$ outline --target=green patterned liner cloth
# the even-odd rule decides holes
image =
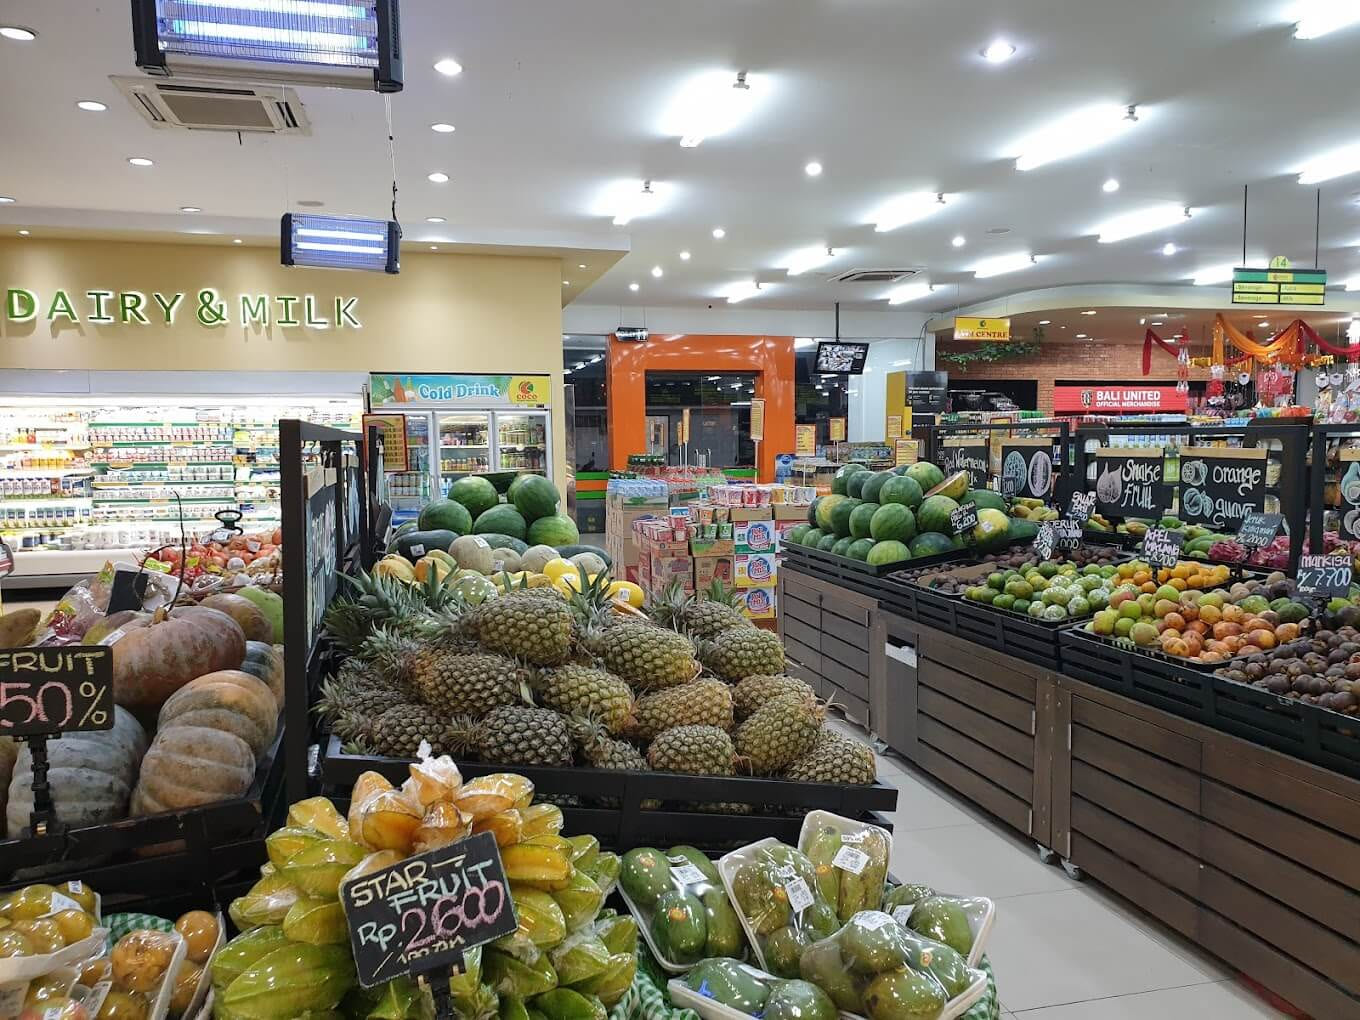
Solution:
[[[150,929],[169,933],[175,929],[172,921],[152,915],[137,913],[119,913],[104,916],[103,925],[110,929],[109,944],[113,945],[130,932],[141,929]]]

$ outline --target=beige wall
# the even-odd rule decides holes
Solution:
[[[37,319],[13,322],[0,306],[0,369],[188,370],[449,372],[552,375],[554,477],[565,478],[561,317],[561,270],[558,258],[404,253],[400,275],[284,268],[273,249],[121,242],[26,239],[0,240],[0,301],[9,288],[23,288],[39,295]],[[271,325],[242,324],[240,295],[314,295],[318,317],[334,318],[336,298],[358,298],[353,309],[363,328],[280,327],[273,321],[281,306],[271,304]],[[144,293],[149,324],[96,324],[86,321],[94,309],[89,290]],[[199,292],[213,288],[230,322],[206,328],[196,316]],[[45,318],[57,289],[65,289],[81,322]],[[169,325],[153,300],[153,293],[185,295]],[[116,297],[109,310],[118,318]]]

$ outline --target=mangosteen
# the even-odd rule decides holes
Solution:
[[[1332,706],[1334,710],[1344,712],[1353,711],[1360,706],[1360,699],[1356,698],[1355,694],[1348,691],[1343,691],[1333,695],[1333,702]]]
[[[1340,609],[1336,614],[1336,619],[1343,628],[1354,628],[1360,625],[1360,606],[1348,605]],[[1352,637],[1355,635],[1346,635]]]
[[[1313,676],[1309,681],[1309,693],[1315,696],[1319,696],[1329,692],[1330,688],[1328,683],[1320,677]]]
[[[1235,682],[1242,683],[1247,682],[1249,678],[1244,670],[1239,668],[1225,670],[1224,674],[1227,678]]]
[[[1360,681],[1360,662],[1351,661],[1347,666],[1345,670],[1345,677],[1349,680],[1356,681]]]
[[[1342,664],[1333,664],[1328,667],[1325,674],[1327,677],[1335,679],[1344,679],[1345,675],[1345,666]]]
[[[1306,693],[1310,688],[1311,678],[1306,676],[1296,675],[1292,678],[1291,689],[1295,692],[1301,694]]]
[[[1248,680],[1254,681],[1265,675],[1265,665],[1255,661],[1248,661],[1242,671]]]

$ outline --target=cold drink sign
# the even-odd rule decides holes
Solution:
[[[395,977],[461,965],[464,952],[516,931],[518,924],[496,842],[492,833],[482,833],[417,856],[341,886],[342,900],[360,983],[369,988]]]

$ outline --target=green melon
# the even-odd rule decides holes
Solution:
[[[527,541],[532,545],[548,545],[557,547],[577,544],[580,540],[579,531],[575,522],[571,517],[561,514],[553,514],[538,519],[529,524],[527,530]]]
[[[461,503],[451,499],[436,499],[422,508],[419,515],[417,528],[412,530],[449,530],[460,536],[471,533],[473,526],[473,517],[468,508]]]
[[[917,521],[911,509],[901,503],[885,503],[872,516],[870,524],[870,536],[877,542],[887,541],[908,542],[917,534]]]
[[[927,461],[921,461],[909,466],[906,471],[906,477],[912,478],[919,484],[923,491],[928,491],[943,482],[945,477],[943,471],[936,465]]]
[[[863,485],[860,495],[866,502],[880,502],[880,490],[888,480],[894,477],[890,471],[883,471],[874,473],[867,478]]]
[[[1039,528],[1039,524],[1030,520],[1015,518],[1011,518],[1008,524],[1008,534],[1011,539],[1024,540],[1033,540],[1037,535]]]
[[[837,555],[846,556],[850,547],[855,540],[849,536],[838,539],[832,546],[831,552]]]
[[[868,538],[861,538],[852,542],[847,551],[847,554],[850,558],[861,561],[865,561],[868,553],[875,545],[872,539]]]
[[[1009,539],[1009,518],[1001,511],[991,508],[978,510],[978,523],[971,533],[972,541],[981,549],[995,549],[1005,544]]]
[[[831,486],[832,494],[841,495],[848,495],[848,482],[851,475],[867,471],[866,467],[862,464],[852,462],[841,467],[833,477]]]
[[[473,530],[474,534],[494,533],[514,537],[522,540],[526,539],[527,523],[522,514],[514,507],[507,504],[494,506],[485,511],[476,518]],[[532,544],[539,544],[539,540],[534,540]]]
[[[1001,494],[989,489],[968,489],[961,502],[973,502],[980,510],[990,508],[1005,512],[1007,508],[1006,500]]]
[[[953,533],[949,514],[959,506],[957,501],[946,496],[937,495],[926,498],[917,512],[917,518],[921,531],[933,531],[948,535]]]
[[[819,544],[825,533],[819,529],[813,528],[803,535],[801,543],[804,547],[818,548]]]
[[[856,472],[848,476],[847,481],[847,495],[854,498],[862,498],[862,490],[866,481],[873,477],[873,472],[867,471]]]
[[[864,502],[854,508],[850,516],[850,534],[857,539],[863,539],[870,536],[870,522],[874,514],[879,508],[879,504],[870,502]]]
[[[935,532],[923,532],[910,542],[910,550],[913,557],[917,558],[951,552],[955,549],[954,543],[948,536]]]
[[[820,498],[817,505],[815,522],[818,528],[824,532],[832,532],[832,516],[834,509],[848,498],[842,494],[833,494]]]
[[[808,523],[815,528],[818,526],[818,516],[817,518],[818,507],[824,497],[816,497],[809,506],[808,513]]]
[[[908,546],[899,541],[890,540],[876,542],[866,555],[866,563],[875,566],[883,566],[895,563],[911,560],[911,553]]]
[[[818,542],[817,549],[824,551],[830,551],[839,540],[838,536],[833,533],[824,535]]]
[[[862,504],[861,500],[851,497],[847,497],[842,501],[834,506],[831,515],[831,521],[832,529],[838,537],[845,537],[850,535],[850,518],[855,508]]]
[[[468,476],[452,482],[448,495],[450,499],[462,504],[468,510],[474,521],[485,512],[499,504],[500,497],[492,483],[486,477]]]
[[[895,503],[904,505],[914,510],[919,507],[924,497],[922,489],[916,480],[908,476],[895,476],[883,484],[879,491],[879,502],[883,504]]]
[[[934,495],[944,495],[956,501],[961,501],[968,490],[969,475],[965,470],[949,476],[938,483],[926,493],[927,497]]]
[[[528,522],[556,514],[560,498],[557,488],[545,477],[538,475],[525,475],[513,498],[512,502]]]
[[[808,524],[799,524],[787,532],[781,540],[781,544],[787,544],[798,545],[802,544],[804,536],[812,529],[812,525]]]

